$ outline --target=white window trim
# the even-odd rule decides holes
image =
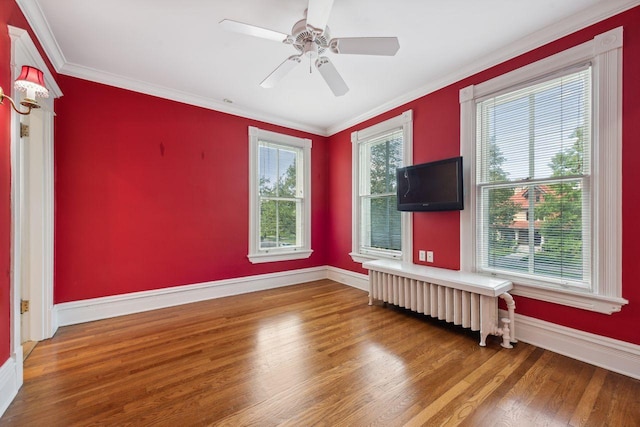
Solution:
[[[460,92],[461,116],[461,151],[464,158],[471,160],[464,162],[465,208],[460,217],[461,271],[476,272],[476,245],[477,233],[475,221],[476,205],[476,171],[475,152],[476,100],[510,87],[518,86],[561,70],[573,65],[590,61],[593,68],[593,185],[594,195],[592,211],[593,235],[593,292],[584,292],[520,283],[518,277],[499,274],[515,283],[513,294],[597,312],[609,314],[620,311],[622,306],[629,302],[622,297],[622,66],[623,27],[619,27],[601,34],[589,41],[549,57],[480,84],[463,88]]]
[[[364,142],[372,137],[399,127],[403,128],[403,166],[411,165],[413,156],[413,141],[412,110],[407,110],[400,115],[374,125],[360,131],[355,131],[351,133],[352,149],[352,252],[349,254],[355,262],[361,263],[372,260],[384,258],[400,259],[405,262],[412,263],[413,244],[412,240],[413,236],[412,212],[401,212],[401,218],[402,226],[401,230],[402,248],[402,257],[392,255],[385,251],[372,252],[365,254],[360,252],[360,220],[361,214],[359,194],[359,178],[360,174],[359,151],[360,143]]]
[[[249,127],[249,252],[247,256],[252,263],[261,263],[309,258],[313,251],[311,247],[311,151],[312,143],[310,139],[300,138],[260,129],[256,127]],[[304,177],[303,190],[304,196],[302,218],[302,246],[293,248],[272,248],[265,250],[259,250],[259,232],[260,216],[258,186],[258,150],[260,140],[265,140],[282,145],[303,148],[303,173]]]

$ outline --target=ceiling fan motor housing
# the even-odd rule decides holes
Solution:
[[[303,54],[311,58],[315,58],[322,54],[328,48],[330,37],[329,28],[326,27],[322,34],[318,34],[308,29],[306,19],[303,19],[295,23],[291,31],[293,41],[292,45]],[[317,45],[317,52],[315,47],[313,45]]]

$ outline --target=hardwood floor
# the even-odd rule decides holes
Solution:
[[[37,341],[27,341],[23,343],[22,342],[23,356],[23,361],[27,359],[31,353],[38,343]]]
[[[640,425],[640,382],[521,342],[512,350],[501,349],[498,337],[490,337],[486,348],[478,346],[479,335],[392,307],[368,306],[365,292],[326,280],[311,283],[209,301],[62,328],[53,339],[39,343],[25,363],[23,387],[0,421],[1,426],[176,425],[264,426],[277,425],[304,426],[424,425],[509,426],[635,426]]]

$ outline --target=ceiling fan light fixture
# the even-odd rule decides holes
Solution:
[[[318,49],[318,45],[316,42],[312,41],[306,41],[303,47],[303,55],[308,58],[311,59],[315,59],[319,56]]]

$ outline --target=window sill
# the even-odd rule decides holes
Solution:
[[[543,288],[514,283],[514,288],[511,292],[512,295],[520,296],[567,306],[596,312],[606,314],[610,314],[621,311],[622,305],[629,304],[627,299],[579,292],[554,288]]]
[[[313,252],[313,250],[307,249],[302,249],[300,250],[271,253],[260,253],[252,254],[246,255],[252,264],[261,263],[283,261],[303,259],[309,258]]]
[[[363,263],[369,261],[381,259],[385,259],[402,260],[402,257],[395,256],[389,255],[377,254],[375,255],[352,252],[349,254],[354,262]]]

